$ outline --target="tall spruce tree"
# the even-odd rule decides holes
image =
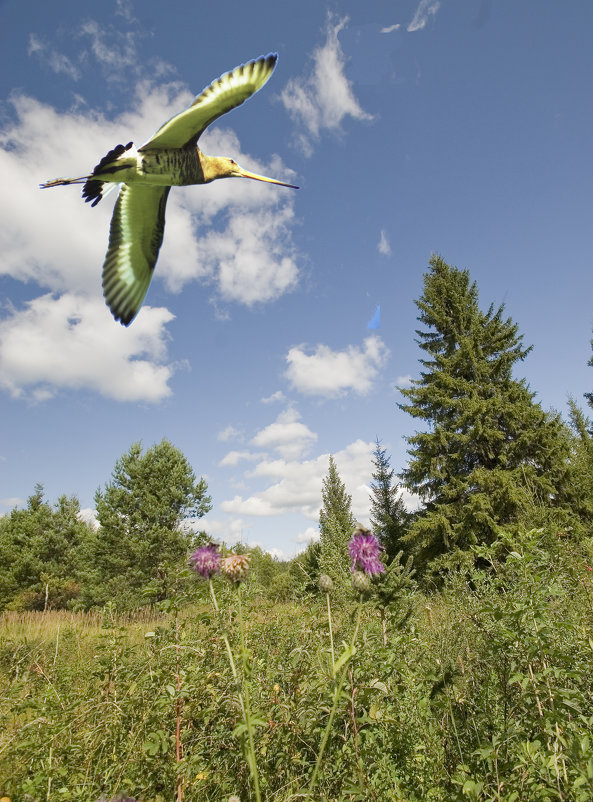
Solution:
[[[435,255],[424,278],[424,292],[417,304],[424,329],[417,330],[418,342],[425,355],[421,377],[402,392],[409,402],[399,406],[428,427],[408,438],[410,463],[401,475],[407,487],[421,496],[426,506],[406,536],[421,565],[443,555],[466,550],[473,544],[491,541],[499,525],[512,523],[520,517],[527,495],[542,504],[553,505],[561,500],[567,469],[568,445],[565,430],[559,416],[544,413],[524,380],[515,380],[512,375],[514,365],[525,358],[532,348],[523,346],[517,325],[503,317],[504,306],[490,306],[485,313],[479,309],[477,285],[470,281],[470,273],[450,266]]]
[[[330,454],[329,461],[329,468],[327,476],[323,479],[322,494],[323,505],[320,511],[320,538],[319,573],[328,574],[338,586],[345,586],[350,573],[350,562],[348,552],[348,545],[355,523],[351,510],[351,496],[346,492],[346,488],[339,475],[334,458]]]
[[[390,464],[390,459],[377,437],[373,457],[374,471],[372,475],[370,500],[371,504],[371,513],[370,517],[371,527],[385,550],[390,561],[402,548],[406,549],[402,541],[408,527],[409,516],[404,505],[399,486],[394,480],[395,473]]]

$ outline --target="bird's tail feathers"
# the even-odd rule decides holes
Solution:
[[[129,167],[129,164],[117,164],[117,162],[123,154],[132,148],[133,143],[129,142],[125,146],[120,144],[107,153],[95,167],[92,174],[85,182],[82,193],[85,202],[90,202],[92,206],[96,206],[107,193],[102,190],[106,182],[94,177],[107,173],[116,173]]]
[[[40,184],[40,188],[48,188],[58,186],[62,186],[74,184],[84,184],[88,179],[89,181],[90,176],[81,176],[83,177],[71,178],[61,178],[48,181]]]

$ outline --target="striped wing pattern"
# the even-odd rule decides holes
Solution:
[[[177,148],[196,143],[202,133],[215,119],[241,104],[264,85],[270,77],[275,67],[278,57],[275,52],[240,66],[218,78],[200,93],[189,108],[173,117],[161,126],[152,138],[138,150]]]
[[[102,284],[105,299],[115,319],[128,326],[139,311],[148,289],[164,234],[166,203],[170,187],[135,184],[122,184],[111,221],[109,244],[103,268]]]

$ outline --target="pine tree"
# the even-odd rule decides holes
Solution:
[[[568,447],[564,428],[559,416],[544,413],[524,380],[513,380],[512,368],[528,354],[532,347],[524,347],[516,324],[503,317],[504,306],[490,306],[485,314],[479,308],[477,287],[466,270],[455,269],[435,255],[424,278],[424,293],[417,303],[425,329],[417,331],[419,345],[428,357],[420,360],[424,371],[410,388],[401,390],[410,403],[399,405],[411,415],[426,422],[428,428],[408,438],[410,461],[402,476],[407,487],[421,496],[426,506],[406,537],[423,564],[443,554],[467,550],[475,543],[490,542],[499,525],[517,521],[528,495],[551,506],[561,500],[567,467]]]
[[[25,509],[14,509],[9,515],[0,517],[0,610],[8,606],[14,609],[40,609],[65,607],[74,602],[80,592],[78,578],[81,556],[81,549],[90,528],[79,518],[80,508],[78,500],[74,497],[61,496],[54,507],[44,501],[43,487],[38,484],[29,498]]]
[[[409,517],[404,504],[398,483],[394,484],[394,471],[390,465],[390,457],[386,455],[386,450],[381,448],[380,441],[377,437],[373,457],[374,471],[372,475],[370,500],[371,504],[371,527],[385,550],[390,561],[402,547],[402,538],[407,530]]]
[[[327,574],[333,579],[337,586],[345,586],[350,574],[350,564],[348,552],[348,545],[355,523],[351,510],[351,496],[346,492],[346,488],[339,475],[334,458],[330,455],[328,473],[322,483],[322,495],[323,505],[320,511],[320,539],[319,572]]]

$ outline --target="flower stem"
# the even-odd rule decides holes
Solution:
[[[239,608],[239,618],[241,642],[241,663],[242,667],[241,678],[241,683],[239,687],[239,679],[231,647],[227,636],[223,629],[222,635],[233,676],[236,684],[239,701],[247,734],[248,746],[247,760],[253,782],[256,802],[261,802],[261,797],[255,752],[253,733],[253,727],[251,717],[249,691],[246,679],[246,674],[248,665],[243,616],[241,586],[238,590]],[[209,582],[210,593],[214,609],[218,615],[222,630],[223,624],[222,617],[211,578]]]
[[[252,777],[256,799],[256,802],[261,802],[261,798],[256,758],[250,707],[250,700],[248,684],[246,675],[247,673],[248,664],[242,606],[242,587],[240,586],[238,590],[239,606],[239,619],[241,638],[242,666],[242,692],[244,700],[244,716],[248,740],[248,761]]]
[[[351,640],[349,647],[350,654],[341,667],[337,684],[334,688],[333,697],[333,702],[327,724],[323,734],[316,762],[308,788],[308,794],[311,794],[315,785],[323,756],[340,699],[346,675],[348,664],[355,652],[355,645],[360,624],[363,596],[364,595],[360,594],[355,628]]]
[[[327,605],[328,619],[330,639],[331,650],[332,664],[332,674],[335,664],[335,658],[333,637],[332,620],[331,614],[330,595],[328,592],[326,595]]]

